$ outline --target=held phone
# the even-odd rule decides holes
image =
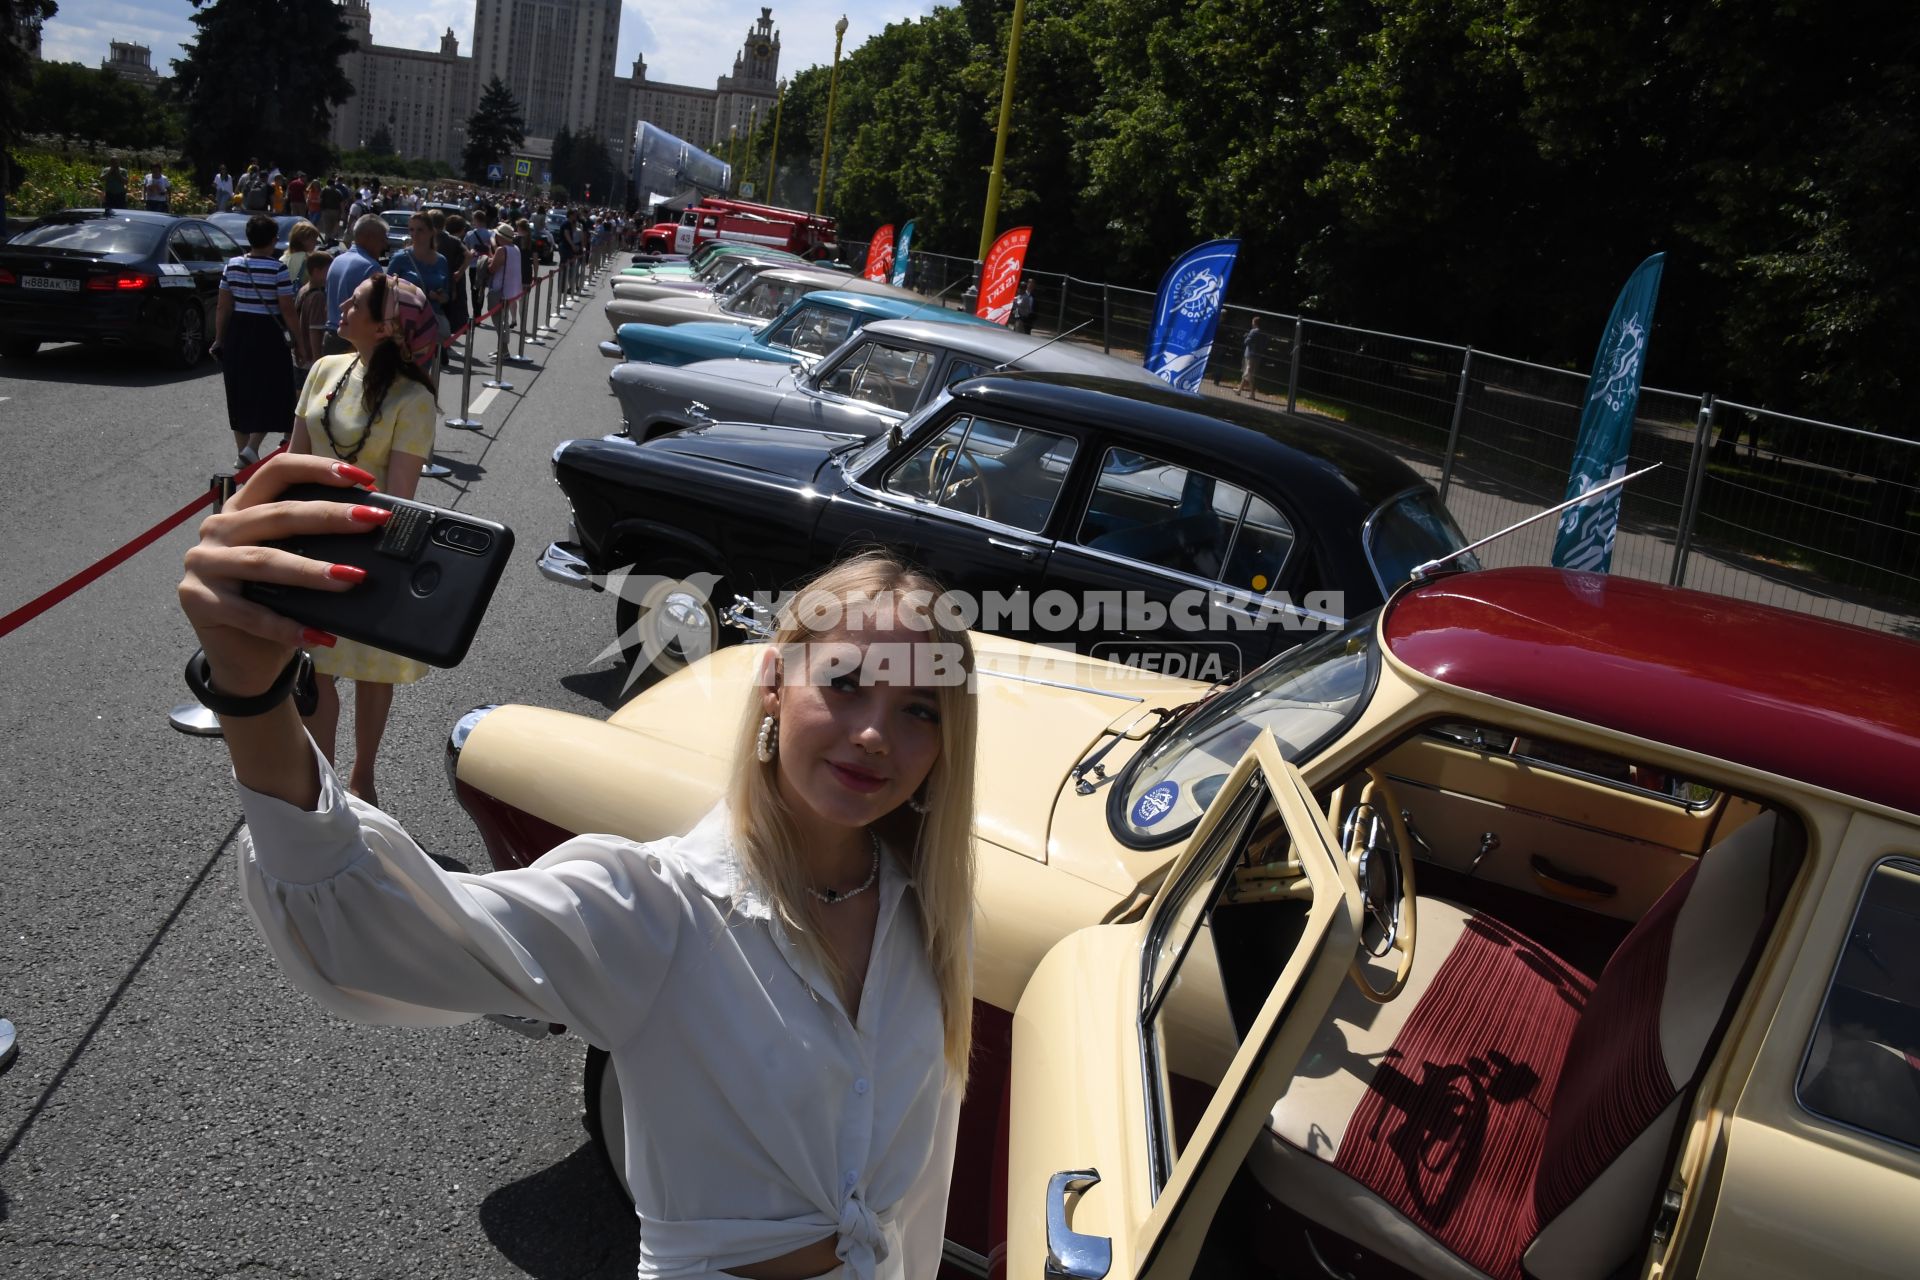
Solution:
[[[254,582],[242,585],[245,597],[309,626],[438,667],[454,667],[464,658],[513,548],[513,532],[502,524],[378,492],[316,484],[291,485],[281,496],[282,501],[331,501],[382,507],[394,513],[385,525],[362,533],[300,535],[264,544],[325,562],[355,565],[368,571],[366,580],[342,593]]]

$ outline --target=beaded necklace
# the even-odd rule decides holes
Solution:
[[[342,461],[350,464],[354,462],[371,435],[371,429],[379,415],[372,417],[363,429],[358,440],[349,451],[343,452],[331,428],[330,422],[333,403],[353,372],[361,363],[357,352],[331,390],[326,394],[320,421],[324,433],[334,454]]]
[[[868,829],[872,855],[872,861],[869,875],[865,881],[856,888],[842,892],[831,888],[823,891],[809,886],[809,891],[816,899],[825,904],[830,905],[845,901],[863,893],[875,884],[880,867],[881,845],[878,835]]]

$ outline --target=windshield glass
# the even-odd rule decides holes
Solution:
[[[861,317],[830,305],[802,305],[784,319],[777,321],[760,332],[760,339],[770,347],[795,351],[804,355],[821,356],[835,350],[849,337]]]
[[[1187,835],[1261,731],[1271,730],[1285,760],[1297,764],[1344,727],[1361,710],[1375,670],[1375,627],[1378,609],[1350,622],[1344,629],[1323,634],[1276,658],[1215,698],[1129,764],[1109,806],[1109,826],[1124,843],[1135,846],[1163,844]]]
[[[1413,568],[1467,545],[1467,540],[1434,491],[1424,488],[1404,493],[1384,504],[1370,516],[1366,526],[1365,549],[1384,597],[1411,578]],[[1472,571],[1481,567],[1478,558],[1470,553],[1449,561],[1451,567]]]
[[[717,259],[711,277],[715,279],[715,294],[723,297],[750,281],[755,273],[746,270],[747,262],[731,255],[725,258]]]
[[[797,299],[818,287],[793,280],[780,280],[757,275],[751,284],[721,302],[722,310],[745,318],[767,320],[779,315]]]
[[[857,478],[865,479],[864,472],[887,453],[891,444],[891,432],[883,430],[871,438],[867,444],[848,457],[844,465],[846,471]],[[936,392],[931,400],[899,427],[903,439],[912,439],[921,425],[939,414],[952,397],[943,390]]]
[[[34,245],[100,254],[147,254],[158,245],[167,228],[163,223],[103,218],[53,222],[29,228],[10,241],[16,245]]]

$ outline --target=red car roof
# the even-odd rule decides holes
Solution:
[[[1739,600],[1601,574],[1532,568],[1463,573],[1413,587],[1392,603],[1383,621],[1384,640],[1399,661],[1444,683],[1807,782],[1909,812],[1920,810],[1920,643]]]

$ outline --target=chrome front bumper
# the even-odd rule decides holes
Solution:
[[[604,357],[618,361],[624,361],[625,357],[622,349],[617,341],[603,341],[598,344],[600,352]]]
[[[537,560],[539,572],[549,580],[580,589],[593,590],[598,588],[591,578],[591,568],[572,543],[561,542],[549,543]]]

